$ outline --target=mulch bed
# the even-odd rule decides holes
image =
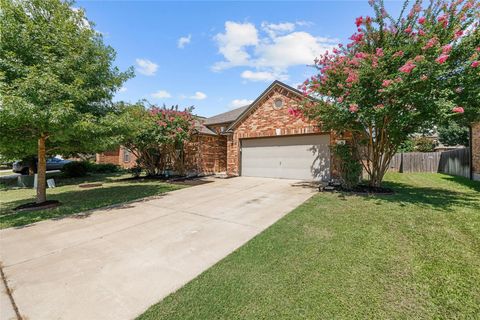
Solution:
[[[35,202],[23,204],[15,208],[14,209],[14,210],[19,212],[24,211],[36,211],[41,210],[54,208],[59,206],[62,204],[57,200],[47,200],[47,201],[40,203],[35,203]]]
[[[132,177],[121,179],[121,181],[133,181],[156,180],[173,184],[193,186],[200,185],[212,182],[213,181],[208,181],[201,179],[205,177],[199,176],[193,176],[189,177],[181,176],[168,176],[170,177],[162,176],[143,176],[141,177]]]
[[[354,193],[359,194],[373,194],[390,195],[395,194],[393,190],[389,188],[379,187],[374,187],[366,185],[359,185],[351,189],[347,189],[341,188],[341,191]]]
[[[88,188],[99,187],[103,185],[102,183],[89,183],[85,184],[80,184],[79,187],[82,188]]]
[[[353,188],[347,189],[340,186],[330,187],[326,187],[320,190],[321,191],[337,191],[354,194],[363,195],[392,195],[394,194],[394,190],[389,188],[381,187],[374,187],[367,185],[359,185]]]

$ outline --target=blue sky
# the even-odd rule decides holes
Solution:
[[[126,83],[114,99],[134,102],[140,99],[146,99],[155,104],[195,106],[195,114],[211,116],[245,104],[254,99],[275,79],[295,86],[313,74],[315,70],[307,66],[318,53],[340,42],[345,43],[355,29],[354,20],[356,16],[373,14],[366,0],[360,1],[256,2],[252,1],[238,2],[214,2],[116,1],[78,1],[75,6],[84,8],[88,19],[95,23],[95,29],[103,34],[105,43],[111,45],[117,52],[116,65],[122,69],[134,65],[136,76]],[[402,2],[392,1],[386,4],[390,12],[398,12]]]

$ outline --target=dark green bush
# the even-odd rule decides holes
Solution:
[[[118,165],[108,163],[106,164],[98,164],[90,162],[85,162],[87,165],[87,171],[93,173],[112,173],[120,171],[120,169]]]
[[[87,175],[88,171],[88,166],[86,162],[80,161],[72,161],[72,162],[65,164],[62,169],[64,176],[69,177],[83,177]]]

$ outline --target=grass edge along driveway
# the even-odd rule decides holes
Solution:
[[[386,183],[398,192],[392,196],[353,196],[334,193],[321,193],[316,195],[261,234],[180,289],[146,311],[139,319],[268,319],[437,318],[476,318],[480,312],[480,203],[480,183],[461,178],[438,174],[388,174]]]
[[[47,190],[47,199],[58,200],[63,204],[57,208],[48,210],[16,212],[11,209],[21,204],[35,201],[35,190],[31,189],[12,189],[0,190],[0,229],[11,227],[19,227],[43,220],[58,218],[94,209],[115,205],[165,193],[170,191],[177,190],[185,186],[171,184],[155,180],[121,180],[129,175],[116,175],[94,175],[84,178],[59,180],[59,187]],[[102,187],[86,188],[80,188],[79,183],[102,182]]]

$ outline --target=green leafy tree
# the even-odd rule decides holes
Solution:
[[[439,136],[439,140],[443,145],[450,146],[454,146],[458,145],[469,146],[469,130],[467,126],[458,123],[454,121],[447,122],[447,124],[439,126],[438,131]]]
[[[123,112],[117,121],[117,127],[122,128],[123,133],[119,143],[131,151],[137,158],[138,165],[147,171],[147,175],[153,176],[162,174],[168,169],[172,169],[180,173],[184,173],[184,146],[190,141],[195,130],[195,126],[196,120],[191,112],[192,108],[188,108],[184,110],[179,110],[177,105],[169,108],[164,106],[161,108],[154,106],[146,108],[142,102],[135,105],[123,107]]]
[[[115,58],[115,52],[111,47],[104,45],[101,35],[93,29],[93,25],[85,16],[83,10],[74,8],[72,1],[50,0],[0,0],[1,5],[0,18],[0,132],[0,154],[13,158],[20,158],[37,154],[38,160],[38,172],[37,203],[46,201],[45,177],[46,173],[46,156],[56,154],[88,153],[104,148],[102,138],[108,137],[110,128],[103,123],[104,118],[111,110],[111,98],[126,80],[133,75],[133,71],[121,72],[112,65]]]
[[[306,94],[318,97],[317,103],[306,103],[302,110],[308,117],[318,120],[324,128],[342,132],[350,132],[357,149],[372,186],[379,186],[388,167],[389,162],[401,144],[411,135],[450,119],[465,123],[478,119],[480,111],[480,75],[479,61],[480,49],[479,10],[480,2],[472,0],[437,1],[433,0],[425,4],[418,0],[411,5],[406,0],[399,17],[394,18],[386,10],[382,0],[370,0],[375,16],[356,18],[357,32],[351,36],[351,42],[319,57],[315,62],[318,74],[307,80],[301,88]]]
[[[435,148],[436,144],[435,143],[431,138],[424,136],[421,136],[413,138],[414,146],[414,151],[421,152],[433,152]]]

